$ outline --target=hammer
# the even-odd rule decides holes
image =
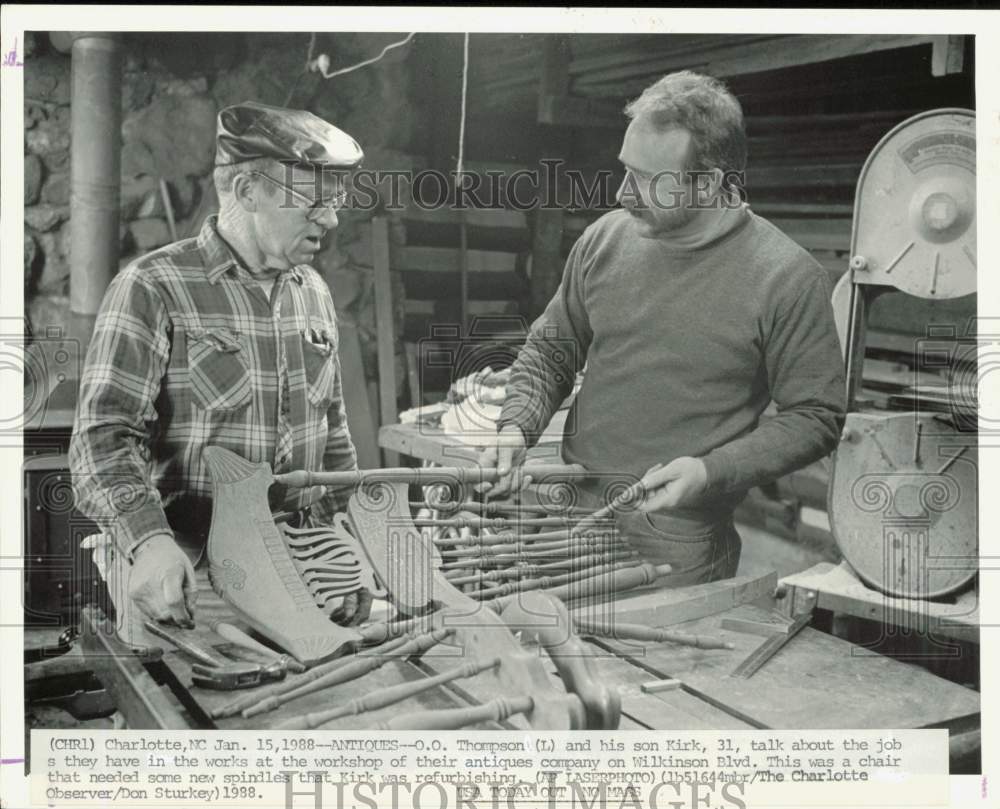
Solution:
[[[238,663],[218,656],[199,644],[174,632],[168,630],[152,621],[145,621],[143,627],[152,634],[166,640],[198,661],[192,668],[192,682],[196,686],[218,690],[231,690],[254,687],[263,683],[284,679],[287,672],[286,662],[280,659],[266,666],[255,664]]]

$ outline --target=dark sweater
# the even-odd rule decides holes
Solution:
[[[559,290],[535,324],[513,368],[499,425],[516,423],[532,444],[571,389],[575,373],[587,363],[583,384],[571,409],[563,442],[563,458],[597,472],[643,474],[649,467],[682,456],[702,457],[709,472],[709,489],[701,506],[712,511],[734,506],[751,486],[762,484],[819,459],[835,448],[845,413],[843,364],[830,303],[830,284],[824,271],[807,252],[762,218],[747,211],[728,232],[701,247],[681,249],[661,239],[639,237],[633,217],[621,210],[605,215],[587,229],[572,249]],[[773,398],[779,414],[759,424],[758,419]]]

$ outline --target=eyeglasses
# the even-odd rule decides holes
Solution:
[[[264,178],[272,184],[284,190],[289,194],[305,203],[307,207],[306,217],[309,222],[318,222],[325,212],[329,210],[336,211],[343,208],[347,200],[347,191],[341,191],[330,200],[315,200],[276,180],[266,173],[259,171],[252,171],[251,173]]]

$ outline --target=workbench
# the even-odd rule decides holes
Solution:
[[[783,599],[776,575],[770,572],[676,589],[648,587],[619,595],[606,609],[620,621],[715,637],[733,644],[734,649],[702,649],[668,643],[643,643],[582,636],[603,682],[618,686],[622,704],[621,730],[729,729],[948,728],[953,762],[974,761],[979,749],[980,703],[978,692],[938,677],[920,668],[880,654],[856,654],[858,646],[806,626],[747,680],[731,676],[734,670],[768,638],[728,627],[772,621],[798,599],[787,582]],[[416,680],[461,661],[453,648],[436,647],[420,658],[394,659],[363,677],[302,697],[271,712],[251,717],[211,718],[213,710],[248,692],[202,690],[192,685],[191,660],[174,648],[155,649],[140,657],[118,644],[97,607],[84,610],[81,641],[85,658],[130,728],[199,729],[273,729],[289,718],[343,703],[385,687]],[[363,729],[403,712],[478,705],[497,696],[474,677],[439,686],[387,708],[331,721],[323,729]],[[382,430],[383,447],[430,461],[458,465],[475,463],[477,451],[424,427],[396,425]],[[208,628],[214,618],[249,629],[210,588],[204,568],[198,568],[197,640],[225,656],[247,659]],[[518,714],[501,723],[485,722],[473,728],[527,728],[525,717]],[[673,689],[648,692],[642,686],[665,680],[679,681]],[[543,656],[555,689],[564,690],[554,665]]]
[[[731,671],[766,639],[761,636],[722,628],[725,618],[764,621],[773,616],[779,606],[774,597],[777,581],[773,573],[669,590],[649,588],[622,595],[613,606],[623,621],[638,621],[682,632],[715,636],[734,644],[735,648],[706,650],[665,643],[654,644],[585,638],[603,682],[618,685],[622,700],[621,729],[677,729],[948,728],[954,757],[965,758],[979,746],[979,694],[915,667],[881,655],[855,655],[850,643],[806,627],[749,679],[730,677]],[[210,719],[212,709],[248,692],[212,691],[191,686],[191,661],[180,651],[167,648],[141,658],[126,651],[102,631],[103,615],[89,607],[84,616],[82,641],[86,658],[131,728],[202,729],[271,729],[290,717],[333,706],[381,688],[428,676],[434,651],[419,659],[393,660],[364,677],[293,701],[277,710],[250,718]],[[404,711],[466,706],[492,699],[473,678],[430,690],[391,707],[330,722],[323,729],[362,729]],[[198,640],[224,654],[238,657],[238,652],[207,629],[210,618],[222,618],[246,629],[209,587],[204,571],[199,569]],[[663,679],[680,680],[679,688],[646,694],[641,685]],[[503,724],[483,723],[477,729],[528,727],[522,716],[515,716]],[[548,666],[550,678],[561,689],[554,667]]]

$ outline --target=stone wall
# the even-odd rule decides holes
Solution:
[[[124,41],[121,176],[121,265],[172,240],[170,213],[179,238],[196,232],[202,220],[216,208],[211,182],[216,111],[224,106],[247,100],[309,109],[352,134],[366,150],[366,169],[420,169],[424,160],[411,154],[421,120],[412,94],[412,45],[391,50],[383,61],[331,80],[303,70],[311,44],[309,34],[131,34]],[[58,52],[45,34],[28,34],[25,46],[25,312],[35,334],[67,322],[70,255],[70,55]],[[340,316],[358,323],[368,374],[375,376],[374,306],[371,285],[370,212],[346,211],[315,263],[331,285]],[[396,34],[318,34],[313,54],[328,53],[332,68],[348,66],[378,53],[383,46],[399,38]],[[393,227],[394,238],[402,240],[402,228]]]

